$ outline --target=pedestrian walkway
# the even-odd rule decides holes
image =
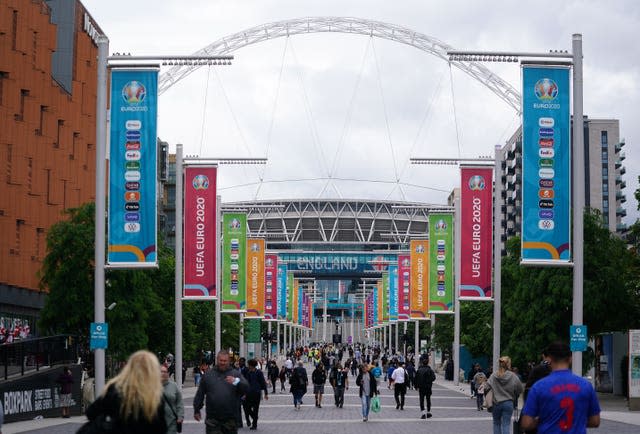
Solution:
[[[439,376],[434,384],[432,400],[432,418],[423,420],[419,407],[417,391],[408,390],[404,410],[396,410],[393,392],[384,382],[380,381],[381,403],[381,413],[370,413],[368,422],[362,422],[360,401],[354,376],[349,375],[350,388],[345,392],[344,408],[335,408],[332,388],[327,381],[322,407],[316,409],[311,385],[304,398],[301,411],[294,411],[291,393],[284,393],[269,394],[269,400],[261,403],[257,432],[268,434],[298,434],[302,431],[306,434],[325,434],[331,432],[349,433],[388,434],[411,432],[427,432],[431,434],[484,434],[492,432],[492,415],[484,411],[477,411],[475,400],[470,399],[468,383],[457,386]],[[601,428],[592,432],[600,434],[637,434],[640,430],[640,412],[625,411],[623,398],[604,396],[601,400],[603,411]],[[74,433],[84,421],[85,417],[74,417],[70,419],[48,419],[11,423],[2,427],[3,434],[27,432],[43,434],[53,434]],[[204,424],[193,419],[193,398],[196,391],[192,381],[187,379],[183,391],[185,406],[185,420],[183,434],[205,434]],[[249,432],[246,427],[239,431]],[[309,376],[312,370],[307,366]]]

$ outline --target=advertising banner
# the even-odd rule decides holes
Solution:
[[[380,318],[381,318],[379,306],[380,306],[379,299],[380,301],[380,286],[378,281],[375,288],[372,293],[373,297],[372,306],[373,314],[372,323],[372,327],[377,327],[380,323]]]
[[[491,299],[493,240],[493,208],[492,179],[493,167],[479,167],[461,166],[461,250],[460,254],[461,266],[460,299],[487,300]]]
[[[157,243],[157,143],[157,69],[129,68],[131,69],[114,69],[111,73],[110,138],[108,229],[108,266],[116,268],[157,267],[156,247]]]
[[[570,213],[571,209],[571,172],[570,99],[569,68],[565,66],[553,66],[523,65],[523,113],[522,176],[522,249],[521,262],[539,265],[570,265],[571,255]]]
[[[247,274],[246,259],[247,255],[246,248],[247,244],[246,235],[246,214],[236,213],[223,214],[223,246],[222,269],[222,311],[227,312],[244,312],[246,308],[246,280]]]
[[[278,316],[278,264],[277,266],[278,258],[277,254],[265,254],[265,279],[264,298],[265,302],[264,315],[264,320],[276,320]]]
[[[286,320],[291,323],[293,322],[294,308],[293,310],[294,305],[295,295],[294,291],[295,285],[294,280],[294,276],[293,272],[288,272],[287,275],[287,311]]]
[[[299,325],[300,321],[300,298],[301,300],[300,293],[301,291],[299,279],[294,279],[293,288],[293,295],[292,299],[293,303],[292,302],[293,307],[292,314],[292,323],[298,325]]]
[[[247,241],[247,267],[248,271],[247,275],[246,298],[246,313],[245,317],[250,318],[262,318],[264,315],[264,303],[265,273],[264,264],[265,266],[265,239],[249,238]]]
[[[410,307],[411,311],[410,315],[412,320],[421,319],[427,319],[429,309],[428,305],[429,297],[428,291],[429,277],[429,266],[428,262],[429,246],[429,240],[410,240],[410,267],[411,271],[410,294]]]
[[[382,314],[383,314],[382,319],[383,324],[388,324],[390,319],[390,305],[389,282],[389,272],[383,272],[381,281],[382,287],[382,304],[381,302]]]
[[[287,265],[285,264],[277,264],[278,271],[277,276],[277,286],[278,295],[277,299],[278,311],[278,320],[282,321],[286,321],[287,315],[287,282],[288,278]]]
[[[454,254],[453,249],[453,214],[431,214],[429,218],[429,237],[432,249],[429,254],[429,313],[453,313],[454,294],[453,279],[454,274],[453,263]]]
[[[183,297],[193,299],[217,299],[216,276],[216,191],[217,167],[193,166],[195,167],[185,167],[184,176],[184,243],[184,282]]]
[[[375,315],[376,317],[375,300],[376,296],[375,295],[375,291],[374,291],[367,297],[368,305],[368,327],[371,328],[375,326]]]
[[[398,262],[398,320],[403,321],[410,319],[410,282],[411,280],[410,275],[411,271],[410,262],[410,255],[398,255]]]
[[[377,325],[385,325],[388,319],[388,304],[386,299],[385,290],[384,279],[379,279],[377,282],[377,296],[378,294],[377,303],[378,316],[377,319]]]
[[[640,398],[640,330],[629,330],[629,368],[628,372],[629,378],[629,398]]]
[[[389,279],[388,283],[389,295],[389,320],[392,322],[398,322],[398,302],[399,298],[398,287],[398,265],[392,263],[389,267],[389,274],[388,272]]]

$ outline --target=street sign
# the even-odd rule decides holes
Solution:
[[[108,323],[91,323],[90,328],[90,350],[99,349],[104,349],[108,348]]]
[[[570,328],[570,348],[572,352],[583,351],[587,351],[588,334],[587,325],[571,325]]]

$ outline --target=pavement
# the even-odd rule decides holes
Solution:
[[[368,422],[362,422],[360,401],[354,377],[349,376],[350,387],[345,393],[344,408],[338,408],[334,405],[333,388],[326,383],[322,408],[315,408],[312,387],[304,398],[304,404],[299,412],[294,409],[288,388],[280,394],[280,384],[276,389],[279,393],[269,395],[269,399],[261,403],[257,432],[268,434],[332,434],[343,433],[398,434],[409,432],[427,431],[431,434],[485,434],[492,431],[492,416],[485,411],[477,411],[474,399],[469,399],[469,384],[462,384],[457,386],[439,376],[434,384],[432,400],[432,418],[422,420],[416,391],[408,390],[404,410],[396,410],[392,391],[381,380],[380,387],[382,407],[380,413],[370,413]],[[640,412],[631,412],[626,409],[626,400],[621,397],[601,394],[600,399],[602,424],[594,433],[636,434],[640,433]],[[20,433],[24,432],[46,434],[74,433],[87,420],[83,415],[69,419],[51,418],[10,423],[2,427],[2,434]],[[205,430],[204,424],[193,419],[193,400],[196,390],[190,377],[185,380],[183,391],[186,413],[183,434],[203,434]],[[246,426],[240,432],[250,433]],[[312,370],[307,367],[309,375]]]

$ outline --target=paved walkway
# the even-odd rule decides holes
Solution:
[[[340,409],[333,404],[333,389],[327,383],[322,408],[315,408],[313,394],[309,393],[303,398],[304,403],[300,411],[295,411],[290,393],[269,394],[269,401],[262,401],[257,432],[268,434],[322,434],[349,433],[390,434],[427,431],[431,434],[486,434],[492,432],[492,416],[485,411],[477,411],[474,400],[468,397],[469,388],[467,384],[456,386],[451,382],[439,377],[434,385],[432,404],[433,419],[422,420],[416,391],[408,390],[404,411],[396,410],[392,390],[387,389],[386,384],[381,383],[381,413],[371,413],[368,422],[362,422],[358,389],[355,385],[355,377],[349,376],[350,388],[346,391],[344,408]],[[630,412],[626,410],[622,398],[608,396],[601,399],[603,411],[601,428],[592,432],[611,434],[638,434],[640,430],[640,412]],[[26,432],[45,434],[74,433],[86,419],[82,416],[69,419],[46,419],[11,423],[2,427],[3,434]],[[192,404],[196,387],[185,387],[183,391],[186,415],[183,434],[204,434],[204,424],[194,421]],[[250,433],[246,427],[240,431]],[[188,379],[186,384],[193,384]]]

